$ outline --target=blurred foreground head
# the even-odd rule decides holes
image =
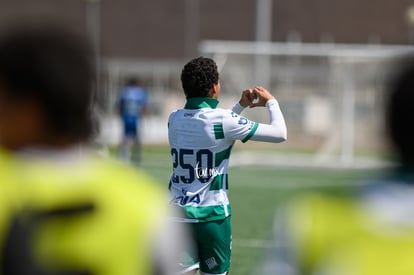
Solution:
[[[391,140],[396,149],[399,159],[403,166],[414,169],[414,129],[413,125],[414,119],[413,115],[414,101],[414,62],[411,62],[411,65],[405,66],[394,80],[390,88],[390,95],[387,108],[387,126]]]
[[[0,34],[0,145],[13,150],[34,146],[57,147],[64,147],[88,139],[92,133],[93,126],[91,114],[92,88],[95,73],[94,73],[92,56],[89,46],[84,38],[49,21],[48,23],[34,23],[15,26],[6,30],[2,30]]]

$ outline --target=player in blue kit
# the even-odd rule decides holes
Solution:
[[[130,78],[127,82],[126,86],[122,89],[119,102],[119,108],[124,130],[124,134],[119,153],[121,159],[129,164],[131,162],[137,165],[140,161],[141,148],[140,129],[142,117],[146,110],[147,102],[147,92],[144,88],[140,86],[138,82],[135,78]]]

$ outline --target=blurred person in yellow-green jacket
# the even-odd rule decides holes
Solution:
[[[110,160],[99,159],[83,146],[93,135],[94,125],[91,113],[93,103],[94,61],[85,38],[53,22],[33,22],[14,26],[0,33],[0,145],[10,153],[0,154],[1,183],[0,188],[0,270],[2,274],[33,274],[37,275],[56,274],[127,275],[171,274],[169,267],[175,245],[169,235],[173,229],[166,224],[167,209],[163,192],[154,181],[142,172]]]
[[[16,186],[18,175],[14,159],[7,150],[0,149],[0,248],[4,247],[5,236],[8,229],[9,224],[12,217],[13,211],[18,205],[16,196],[17,194],[16,190],[17,186]],[[2,263],[2,259],[3,251],[4,250],[0,249],[0,266]]]
[[[386,127],[391,141],[394,146],[399,167],[360,186],[347,195],[330,195],[322,193],[305,193],[289,202],[279,214],[275,222],[276,241],[274,247],[267,255],[261,274],[300,275],[313,275],[317,274],[332,275],[403,275],[414,274],[414,133],[412,112],[414,104],[414,62],[404,66],[390,86],[390,93],[387,98]]]

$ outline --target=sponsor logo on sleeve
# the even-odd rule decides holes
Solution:
[[[238,122],[239,125],[245,125],[249,123],[249,120],[243,117],[240,117],[240,118]]]

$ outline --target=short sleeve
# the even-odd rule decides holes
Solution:
[[[222,123],[223,121],[223,127],[224,137],[235,140],[241,140],[242,142],[246,142],[253,136],[257,129],[258,123],[250,120],[233,112],[229,110],[224,113]]]

